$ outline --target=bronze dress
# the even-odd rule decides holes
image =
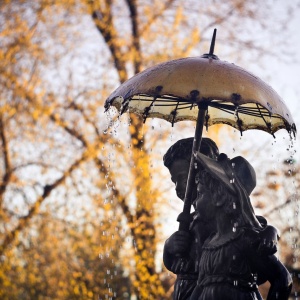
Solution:
[[[199,267],[198,266],[199,258],[201,254],[202,245],[201,232],[203,236],[203,230],[204,226],[199,221],[196,214],[192,213],[193,220],[190,226],[190,232],[192,236],[192,242],[190,246],[189,252],[183,257],[177,257],[173,259],[173,263],[171,269],[169,270],[178,275],[177,276],[174,286],[173,300],[189,300],[194,290],[197,285],[198,273]]]
[[[203,246],[202,253],[199,266],[200,266],[198,283],[197,288],[191,299],[212,300],[257,300],[262,299],[258,291],[256,282],[258,277],[255,273],[255,265],[252,260],[257,256],[256,250],[253,246],[247,232],[243,229],[239,229],[239,232],[235,234],[228,240],[220,244],[215,245],[210,243],[213,237],[213,235],[209,237]]]

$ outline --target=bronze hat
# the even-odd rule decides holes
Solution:
[[[233,159],[229,159],[226,154],[222,153],[219,156],[217,161],[208,157],[197,151],[196,155],[196,159],[210,174],[214,178],[220,180],[234,193],[237,193],[233,184],[235,180],[239,180],[239,181],[244,188],[248,195],[250,195],[256,185],[256,174],[254,169],[251,165],[246,159],[241,156],[234,157]],[[227,170],[224,169],[227,168]]]

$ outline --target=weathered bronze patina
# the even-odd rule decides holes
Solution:
[[[198,170],[193,195],[195,212],[191,214],[189,231],[176,231],[165,243],[163,259],[166,267],[177,275],[174,290],[173,299],[180,300],[190,299],[195,300],[199,299],[208,300],[262,299],[257,287],[268,280],[271,285],[267,300],[288,299],[292,285],[291,277],[285,266],[273,255],[277,250],[277,230],[268,224],[265,218],[255,215],[249,197],[256,184],[256,176],[253,167],[242,157],[236,157],[230,160],[223,154],[219,155],[217,146],[209,139],[203,138],[201,153],[197,153]],[[164,157],[164,162],[170,172],[172,179],[176,186],[176,191],[179,198],[183,199],[187,178],[189,162],[192,151],[192,138],[178,141],[169,149]]]
[[[184,120],[196,120],[195,136],[189,141],[188,156],[174,154],[177,146],[167,153],[164,160],[175,183],[178,197],[184,201],[183,210],[177,219],[180,223],[179,228],[165,243],[164,260],[166,267],[177,275],[175,286],[174,299],[231,300],[255,300],[262,299],[256,286],[268,280],[271,284],[267,300],[279,299],[283,300],[287,299],[291,286],[291,278],[286,269],[275,257],[277,239],[275,228],[267,224],[265,218],[255,216],[249,196],[256,183],[254,170],[246,160],[241,157],[230,160],[224,155],[219,156],[218,149],[211,140],[203,139],[201,144],[203,127],[215,124],[227,124],[236,128],[241,132],[250,129],[260,129],[273,135],[278,130],[284,127],[290,134],[296,134],[296,127],[290,112],[281,98],[271,87],[256,76],[233,64],[221,60],[213,53],[216,34],[215,29],[209,53],[198,57],[192,57],[173,60],[151,67],[127,80],[108,97],[105,103],[106,110],[113,106],[122,114],[127,111],[138,114],[144,118],[157,117],[169,121],[173,126],[176,122]],[[196,210],[190,214],[192,204]],[[181,146],[182,153],[186,153],[185,148]],[[232,169],[232,162],[237,166]],[[242,171],[241,165],[247,166]],[[206,145],[205,151],[202,144]]]

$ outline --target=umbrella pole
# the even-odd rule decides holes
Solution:
[[[200,150],[200,146],[201,144],[204,121],[206,112],[208,107],[207,104],[200,103],[198,106],[198,113],[195,132],[192,150],[192,155],[190,163],[187,184],[184,201],[183,211],[179,215],[177,219],[179,223],[179,230],[188,231],[191,220],[190,212],[193,199],[192,199],[195,182],[195,177],[198,170],[195,166],[196,161],[195,157],[195,153]]]

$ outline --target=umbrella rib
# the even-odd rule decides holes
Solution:
[[[146,94],[140,94],[138,99],[134,95],[129,101],[139,101],[151,102],[150,106],[152,107],[155,100],[155,106],[160,107],[174,106],[176,102],[176,110],[190,108],[191,110],[194,106],[196,102],[192,103],[189,101],[187,101],[183,98],[175,97],[170,95],[158,96],[150,96]],[[260,107],[256,102],[256,107],[239,106],[239,113],[245,114],[253,116],[262,117],[267,126],[268,122],[263,118],[271,115],[270,114],[269,111],[263,107]],[[236,106],[221,103],[221,100],[217,100],[209,103],[209,106],[214,107],[226,112],[231,113],[228,111],[234,111]],[[128,101],[124,101],[125,107],[128,105]],[[276,116],[272,116],[273,117],[277,117]],[[259,111],[259,113],[256,112]]]
[[[246,114],[246,113],[251,114],[255,114],[256,111],[257,113],[257,109],[255,108],[246,107],[240,106],[239,109],[239,111]],[[256,104],[259,111],[259,116],[262,115],[269,115],[268,111],[264,109],[264,110],[259,107],[258,104]]]
[[[175,118],[177,114],[177,111],[179,103],[178,101],[176,107],[172,112],[171,110],[171,114],[173,117],[171,122],[173,128],[174,126]]]
[[[248,110],[243,107],[240,107],[239,105],[239,113],[246,114],[252,116],[256,116],[258,117],[264,114],[260,111],[260,113],[254,113],[258,111],[253,109],[252,108]],[[229,106],[211,106],[213,107],[231,114],[234,114],[234,110]],[[189,105],[178,107],[177,110],[180,110],[188,108],[192,109],[194,105],[194,103],[191,105]],[[266,113],[265,115],[267,115]]]
[[[257,106],[257,108],[251,107],[239,106],[238,105],[239,109],[238,108],[239,113],[245,114],[253,116],[261,117],[265,116],[269,116],[269,115],[268,111],[264,109],[265,111],[264,113],[260,107],[256,104]],[[236,110],[236,107],[232,105],[229,105],[211,102],[211,107],[214,107],[227,112],[230,113],[231,110],[232,112],[232,114],[234,114],[234,110]],[[259,110],[259,113],[257,113],[257,109]]]
[[[155,97],[154,97],[150,105],[151,106],[145,107],[143,115],[143,122],[145,123],[147,118],[154,103],[156,99]]]
[[[236,106],[235,111],[235,115],[236,113],[237,120],[236,122],[240,131],[241,137],[242,135],[242,126],[243,122],[239,117],[239,106]]]
[[[159,100],[159,99],[154,97],[153,99],[138,99],[132,98],[131,101],[136,101],[151,102],[151,106],[155,101],[155,106],[171,106],[175,104],[176,102],[176,106],[180,105],[180,106],[184,105],[188,105],[189,106],[191,102],[189,101],[177,101],[171,100],[165,101]]]
[[[189,101],[187,101],[183,98],[171,96],[152,96],[145,94],[138,94],[139,98],[134,97],[136,96],[136,95],[131,98],[131,101],[140,101],[142,97],[142,101],[153,101],[153,98],[157,99],[157,101],[178,102],[185,102],[189,103]]]
[[[176,106],[180,106],[179,110],[180,109],[182,109],[189,108],[190,106],[189,102],[184,103],[180,103],[178,102],[177,101]],[[157,104],[154,106],[163,107],[174,106],[175,102],[174,104]],[[183,106],[185,107],[182,107]]]
[[[262,118],[266,125],[269,130],[269,132],[275,139],[275,136],[273,132],[272,133],[271,123],[266,121],[264,116],[265,115],[261,114],[261,118]],[[257,103],[257,108],[260,113],[260,108]],[[271,115],[269,112],[269,116],[271,117]]]
[[[206,110],[205,119],[205,123],[206,131],[208,131],[208,121],[210,117],[208,113],[208,109]]]
[[[250,116],[259,117],[264,115],[262,112],[258,113],[255,111],[252,112],[252,111],[239,110],[239,114],[240,113]]]
[[[178,111],[188,109],[192,110],[195,106],[196,102],[187,101],[183,98],[181,98],[170,96],[151,96],[151,99],[148,95],[139,95],[139,99],[134,95],[130,100],[133,101],[151,102],[150,105],[144,108],[143,117],[144,123],[151,113],[151,108],[155,106],[156,107],[175,107],[170,113],[172,128],[174,125],[176,116]],[[261,118],[265,124],[267,128],[269,133],[273,135],[270,122],[267,122],[266,117],[270,117],[270,112],[265,108],[261,106],[257,103],[252,103],[256,105],[252,107],[246,106],[240,106],[223,102],[222,100],[216,100],[209,103],[209,107],[215,108],[228,114],[232,115],[236,115],[237,119],[236,123],[242,135],[242,129],[243,121],[240,117],[241,114]],[[123,101],[123,110],[127,109],[129,103],[128,99],[127,101]],[[206,128],[208,125],[208,121],[209,115],[207,111],[206,120]],[[275,115],[271,118],[281,118]]]
[[[188,101],[187,101],[183,98],[177,98],[172,96],[168,96],[152,97],[151,98],[147,95],[138,95],[141,97],[137,98],[132,97],[131,101],[138,101],[151,102],[150,106],[154,106],[153,105],[155,101],[155,106],[160,107],[174,106],[176,102],[176,110],[179,109],[185,109],[189,107],[191,110],[195,104],[195,103]],[[269,116],[268,112],[265,108],[261,108],[256,104],[257,107],[251,107],[239,106],[239,113],[242,113],[255,116]],[[223,108],[224,111],[228,110],[229,111],[233,111],[236,109],[234,105],[223,104],[219,101],[214,101],[210,102],[209,106],[214,107],[219,109]],[[144,96],[149,98],[140,99]],[[259,112],[260,113],[256,114],[258,108]]]

